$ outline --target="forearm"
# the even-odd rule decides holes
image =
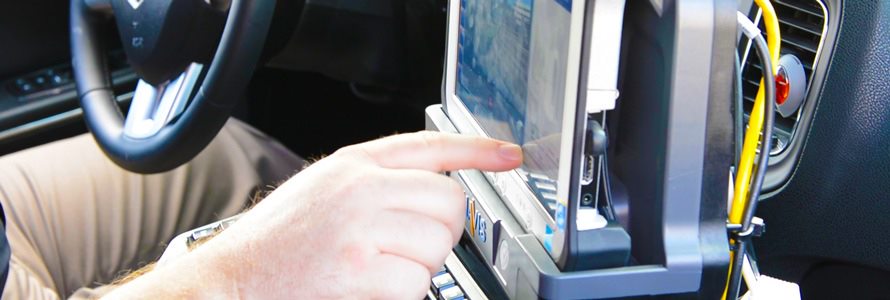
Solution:
[[[186,298],[235,299],[239,298],[237,280],[234,279],[237,271],[233,260],[225,256],[217,248],[208,247],[194,251],[122,285],[107,295],[102,299],[179,299]]]

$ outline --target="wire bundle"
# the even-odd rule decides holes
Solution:
[[[756,51],[761,60],[763,76],[749,120],[748,129],[745,135],[740,159],[738,163],[733,199],[729,214],[729,223],[741,225],[739,232],[749,231],[768,164],[772,132],[775,115],[775,72],[778,67],[781,42],[778,20],[774,9],[769,0],[754,0],[762,11],[768,40],[765,41],[758,28],[744,14],[738,13],[738,20],[740,28],[748,38],[752,40]],[[749,237],[734,234],[731,240],[735,251],[731,253],[731,261],[726,288],[724,292],[724,299],[738,299],[742,266]],[[760,146],[760,155],[756,167],[756,176],[754,162],[757,157],[758,142]]]

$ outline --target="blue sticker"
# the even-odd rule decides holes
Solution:
[[[555,0],[557,3],[570,12],[571,12],[572,6],[572,0]]]
[[[557,203],[557,208],[555,214],[555,219],[557,227],[561,230],[565,229],[566,221],[566,206],[561,203],[559,203],[558,205]]]

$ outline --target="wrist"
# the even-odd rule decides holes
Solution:
[[[222,251],[212,251],[212,247],[200,247],[207,251],[194,251],[155,269],[115,289],[103,298],[114,299],[167,299],[171,298],[210,299],[235,299],[240,298],[237,276],[238,272],[233,261],[225,256]]]
[[[180,262],[183,264],[173,264],[169,266],[174,273],[181,269],[197,270],[194,277],[188,279],[196,284],[191,285],[200,289],[189,295],[215,299],[242,299],[240,289],[242,282],[240,276],[244,271],[242,259],[236,252],[230,251],[228,245],[221,239],[214,239],[188,253],[187,258]]]

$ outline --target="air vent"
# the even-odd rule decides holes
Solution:
[[[773,0],[772,2],[778,16],[782,38],[782,54],[794,54],[804,65],[808,87],[812,79],[813,69],[816,64],[817,56],[826,24],[825,12],[822,3],[817,0]],[[748,49],[748,43],[741,43],[741,53],[749,56],[743,58],[743,95],[746,100],[745,111],[750,112],[758,87],[761,75],[759,60],[754,56],[753,49]],[[774,148],[771,154],[778,154],[786,147],[791,139],[800,113],[784,118],[777,113],[776,118],[776,133],[774,137]],[[749,17],[759,20],[759,9],[755,5]],[[766,34],[761,21],[759,22],[762,32]]]

